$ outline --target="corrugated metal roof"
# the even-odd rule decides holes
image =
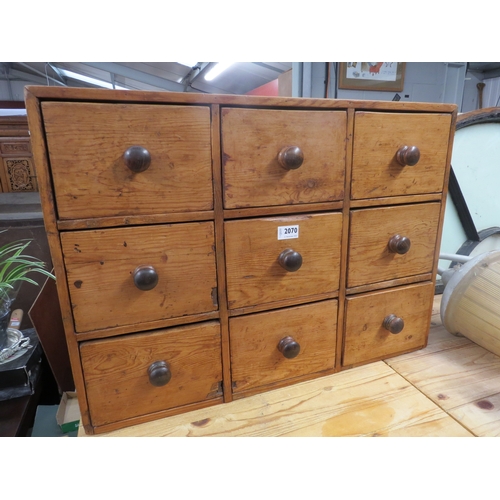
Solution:
[[[216,63],[212,62],[200,62],[191,68],[176,62],[112,62],[108,63],[96,62],[13,62],[11,63],[0,63],[0,78],[12,80],[21,80],[40,85],[59,85],[85,87],[96,86],[64,75],[63,70],[82,75],[124,88],[139,90],[159,90],[230,94],[244,94],[277,78],[282,73],[292,68],[292,62],[237,62],[213,81],[207,82],[204,77]]]

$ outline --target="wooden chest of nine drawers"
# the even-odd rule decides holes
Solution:
[[[454,105],[117,91],[40,87],[26,88],[26,103],[46,227],[57,280],[58,292],[85,432],[99,433],[240,398],[424,347],[427,343],[456,112]]]

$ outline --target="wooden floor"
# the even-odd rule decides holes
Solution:
[[[229,403],[115,431],[101,436],[452,436],[500,436],[500,358],[464,338],[451,335],[441,325],[439,314],[440,295],[435,300],[428,348],[289,387],[272,391]],[[78,436],[86,436],[81,427]]]

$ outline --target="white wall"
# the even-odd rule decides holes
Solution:
[[[366,91],[338,89],[336,85],[336,79],[335,71],[338,67],[338,63],[331,63],[332,73],[328,95],[340,99],[381,100],[393,101],[396,96],[401,101],[449,103],[455,103],[461,111],[465,84],[466,70],[466,62],[406,62],[403,91],[399,92]],[[298,97],[324,97],[325,93],[326,73],[326,63],[292,63],[292,95]]]
[[[473,111],[478,109],[478,93],[477,84],[482,82],[482,75],[479,73],[471,72],[467,72],[465,79],[464,95],[463,96],[461,112],[466,112]],[[484,98],[483,100],[483,108],[484,106]]]
[[[500,105],[500,77],[490,78],[484,78],[481,73],[472,72],[468,72],[466,76],[462,112],[465,112],[477,110],[479,106],[478,97],[479,96],[478,91],[477,84],[481,82],[485,84],[483,91],[483,99],[482,106],[483,108],[492,107],[496,107]]]
[[[466,63],[426,62],[406,62],[403,92],[380,92],[337,89],[337,98],[344,99],[392,100],[397,93],[402,101],[450,103],[455,103],[461,108],[463,94]]]

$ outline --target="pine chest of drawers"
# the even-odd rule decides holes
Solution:
[[[87,433],[97,433],[240,398],[424,347],[427,342],[456,114],[455,105],[256,97],[27,87],[26,102],[46,226],[83,423]]]

